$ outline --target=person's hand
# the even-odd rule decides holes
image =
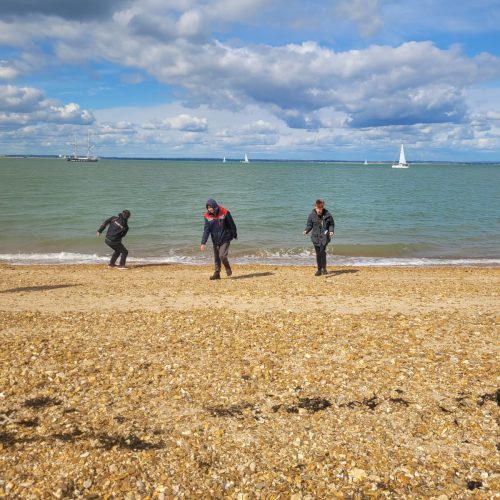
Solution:
[[[203,253],[205,250],[206,246],[205,244],[201,244],[200,247],[200,249]]]
[[[304,230],[303,233],[304,236],[308,235],[307,234],[307,230]]]
[[[329,232],[330,239],[332,236],[333,238],[334,232]]]
[[[98,230],[96,233],[96,237],[100,237],[101,234]]]

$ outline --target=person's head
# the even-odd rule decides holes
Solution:
[[[218,206],[217,202],[213,199],[208,199],[206,203],[206,208],[208,213],[213,214],[217,212]]]
[[[323,199],[317,199],[315,203],[315,207],[314,208],[317,213],[320,214],[323,212],[325,203]]]
[[[128,210],[123,210],[121,214],[124,217],[122,218],[128,219],[130,218],[131,212]]]

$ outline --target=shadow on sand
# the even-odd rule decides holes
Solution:
[[[27,292],[31,292],[44,291],[63,288],[67,288],[71,287],[80,286],[80,284],[62,284],[58,285],[45,285],[25,287],[21,287],[13,288],[1,291],[0,293],[6,293]]]
[[[328,278],[344,274],[350,274],[359,272],[359,270],[355,269],[348,269],[346,270],[340,270],[329,272],[327,276],[326,277]]]
[[[253,273],[245,275],[235,276],[230,279],[233,279],[234,280],[251,278],[260,277],[271,276],[275,274],[271,272],[261,272],[259,273]]]
[[[145,264],[130,265],[129,268],[130,269],[146,268],[151,267],[166,267],[174,265],[171,263],[147,263]]]

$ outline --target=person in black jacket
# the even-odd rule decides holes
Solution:
[[[306,227],[302,234],[306,235],[312,230],[311,238],[316,252],[317,270],[314,276],[319,276],[322,274],[327,274],[326,263],[326,250],[327,246],[334,234],[334,220],[329,211],[324,208],[324,200],[320,199],[316,200],[314,209],[308,217]]]
[[[212,280],[220,279],[221,264],[224,265],[227,276],[232,276],[232,271],[228,259],[228,252],[230,243],[232,239],[237,239],[237,229],[231,214],[227,209],[220,205],[214,199],[209,199],[206,203],[206,207],[207,211],[204,215],[204,229],[201,244],[201,251],[205,250],[207,240],[210,234],[213,245],[215,268],[214,274],[209,278]]]
[[[105,239],[105,243],[114,250],[114,252],[109,263],[109,267],[115,267],[116,261],[121,254],[118,269],[128,269],[125,267],[128,251],[122,243],[122,238],[125,237],[129,229],[128,220],[131,214],[129,210],[124,210],[117,216],[113,216],[105,220],[101,225],[97,231],[97,238],[101,235],[105,228],[108,227]]]

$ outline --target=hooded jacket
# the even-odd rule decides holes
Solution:
[[[204,229],[201,243],[204,245],[207,241],[210,234],[213,244],[219,246],[234,239],[237,239],[237,229],[230,212],[222,206],[218,204],[215,200],[209,199],[206,204],[206,208],[210,207],[214,208],[214,213],[211,214],[207,211],[204,215]]]
[[[107,226],[108,228],[106,235],[106,239],[111,242],[116,243],[121,242],[122,238],[126,235],[129,229],[128,223],[126,218],[121,213],[117,216],[113,216],[104,221],[101,225],[98,230],[99,233],[102,233]]]
[[[312,229],[311,240],[315,246],[326,246],[330,241],[330,237],[329,232],[334,232],[335,223],[333,218],[329,211],[324,208],[321,215],[316,214],[318,213],[314,209],[308,217],[305,230],[307,235]]]

